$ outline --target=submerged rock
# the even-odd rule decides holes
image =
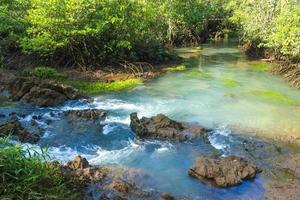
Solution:
[[[63,113],[64,115],[64,116],[68,117],[70,121],[85,120],[90,120],[94,121],[99,120],[103,120],[106,118],[107,114],[107,112],[103,110],[99,109],[86,109],[84,110],[70,110]]]
[[[40,138],[38,135],[30,133],[23,128],[21,124],[21,123],[16,120],[13,120],[9,121],[3,125],[0,126],[0,137],[5,137],[11,135],[17,137],[21,142],[36,143],[39,139]]]
[[[44,107],[51,106],[56,106],[63,103],[67,100],[72,100],[80,98],[81,96],[78,90],[70,86],[68,86],[51,81],[37,80],[33,80],[26,78],[17,78],[14,82],[9,85],[9,90],[11,94],[11,99],[15,101],[20,101],[38,106]]]
[[[130,116],[131,121],[130,126],[135,133],[140,137],[145,137],[167,139],[173,139],[183,141],[189,138],[207,136],[207,134],[210,130],[206,129],[195,124],[182,123],[172,120],[163,114],[159,114],[151,118],[143,117],[140,120],[137,116],[137,113],[132,113]]]
[[[234,186],[240,184],[244,180],[254,179],[257,173],[262,172],[257,166],[242,158],[234,156],[231,156],[218,159],[212,159],[200,156],[196,160],[195,164],[189,171],[189,175],[198,179],[206,183],[212,183],[219,187],[229,187]]]

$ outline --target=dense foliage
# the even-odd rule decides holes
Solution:
[[[60,66],[83,65],[88,66],[98,64],[105,62],[118,62],[123,60],[136,61],[159,61],[168,56],[164,47],[167,45],[190,43],[197,43],[201,41],[201,37],[208,37],[202,33],[207,30],[210,19],[218,16],[225,12],[221,5],[224,0],[216,0],[212,1],[200,0],[183,1],[179,0],[150,0],[146,1],[142,0],[62,0],[1,0],[0,11],[1,27],[0,32],[3,40],[7,41],[11,41],[21,48],[23,53],[36,55],[38,59],[44,58],[49,61],[53,61]]]
[[[234,23],[239,23],[243,41],[262,47],[271,48],[276,52],[292,58],[300,58],[300,4],[295,0],[272,0],[268,1],[260,0],[232,0],[228,2],[227,8],[233,11],[231,19]]]
[[[222,33],[227,28],[238,26],[243,40],[248,43],[263,47],[272,48],[277,52],[295,58],[299,57],[300,53],[299,41],[300,37],[299,31],[300,27],[300,4],[295,0],[272,0],[268,1],[260,0],[191,0],[187,1],[177,0],[65,0],[0,0],[0,39],[1,45],[0,50],[1,60],[11,52],[18,50],[29,55],[34,55],[34,58],[59,66],[72,66],[76,65],[91,66],[100,66],[104,63],[117,63],[124,60],[131,61],[146,61],[150,62],[161,61],[168,55],[165,47],[180,45],[197,44],[204,41],[214,33]]]
[[[1,139],[0,142],[0,199],[4,199],[8,200],[13,199],[19,200],[28,199],[79,199],[76,194],[67,189],[63,182],[63,179],[60,174],[60,169],[54,165],[45,163],[45,158],[46,154],[43,152],[25,156],[29,152],[24,152],[20,146],[16,145],[10,145],[7,140]]]

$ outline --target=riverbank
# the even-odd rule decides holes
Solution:
[[[277,53],[269,49],[263,48],[258,47],[254,45],[242,44],[241,49],[251,58],[258,59],[263,59],[268,62],[273,64],[275,66],[269,71],[272,73],[280,76],[292,86],[298,89],[300,89],[300,65],[299,61],[294,61],[288,57]]]

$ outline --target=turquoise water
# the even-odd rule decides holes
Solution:
[[[258,72],[255,66],[263,64],[261,62],[248,60],[232,43],[207,44],[199,48],[186,48],[176,50],[178,54],[185,58],[188,67],[186,71],[170,73],[125,92],[95,96],[93,102],[89,103],[76,101],[67,102],[64,106],[46,109],[17,104],[5,104],[0,106],[1,113],[8,114],[15,111],[25,116],[17,116],[26,127],[34,129],[30,124],[33,115],[41,115],[42,119],[38,120],[39,127],[46,132],[38,144],[43,147],[48,146],[50,154],[60,161],[65,162],[80,154],[87,158],[92,165],[104,165],[113,164],[122,165],[142,170],[149,177],[139,181],[145,186],[160,191],[188,197],[192,199],[264,199],[264,179],[261,174],[253,181],[247,181],[240,185],[229,189],[218,189],[204,184],[188,176],[187,172],[199,155],[213,156],[217,153],[225,155],[237,155],[245,157],[262,166],[266,166],[263,160],[283,152],[276,152],[273,145],[253,137],[243,136],[244,131],[269,136],[281,134],[300,134],[300,92],[289,86],[279,78],[266,72]],[[164,141],[137,139],[129,127],[129,116],[130,112],[138,112],[138,116],[152,116],[162,112],[175,120],[191,122],[197,122],[205,127],[214,129],[213,135],[209,138],[210,142],[199,140],[191,142],[179,143]],[[95,123],[70,123],[58,114],[66,110],[96,108],[108,110],[107,121]],[[256,148],[245,150],[244,145],[245,141],[264,147],[270,151],[260,151]],[[53,120],[49,125],[46,120]],[[3,118],[0,123],[8,119]]]

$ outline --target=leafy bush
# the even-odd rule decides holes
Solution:
[[[38,67],[34,68],[31,72],[30,70],[28,75],[36,77],[42,79],[57,79],[64,78],[65,76],[65,75],[57,71],[56,69],[48,67],[44,67],[40,66],[42,67]]]
[[[267,46],[272,48],[285,55],[295,58],[300,58],[300,5],[298,2],[297,4],[293,4],[284,6],[280,13],[275,20],[274,24],[275,24],[274,28],[272,29],[272,33],[268,36]]]
[[[63,180],[60,174],[60,169],[56,165],[50,164],[45,162],[46,152],[30,154],[29,156],[25,156],[26,152],[22,150],[21,146],[17,145],[10,146],[7,140],[3,139],[0,139],[0,199],[14,199],[18,200],[29,199],[79,199],[76,193],[72,192],[64,185]]]
[[[300,58],[300,4],[294,0],[286,0],[288,1],[274,0],[269,1],[259,0],[255,1],[251,0],[230,0],[227,5],[227,9],[232,10],[233,14],[230,20],[234,23],[239,24],[243,41],[255,46],[271,48],[276,52],[294,58]]]

